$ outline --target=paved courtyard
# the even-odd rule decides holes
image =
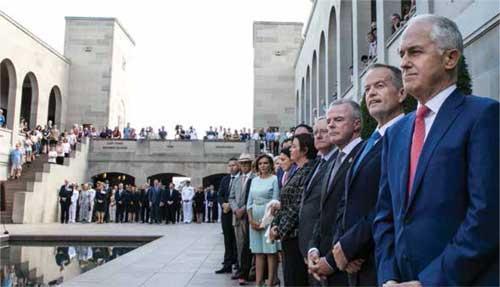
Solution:
[[[82,236],[125,240],[132,237],[159,238],[95,269],[89,271],[63,284],[63,286],[170,286],[237,286],[237,281],[232,281],[229,275],[216,275],[213,271],[220,268],[224,250],[222,233],[220,224],[211,224],[205,223],[200,225],[196,224],[158,225],[134,224],[73,224],[69,225],[51,224],[25,225],[6,225],[11,237],[15,239],[42,237],[49,236],[59,236],[68,239],[83,240]]]

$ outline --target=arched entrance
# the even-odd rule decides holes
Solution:
[[[21,106],[21,120],[25,120],[28,128],[34,128],[36,123],[37,118],[38,98],[38,84],[37,80],[35,76],[31,71],[25,77],[23,81],[22,91]]]
[[[125,185],[134,185],[135,183],[135,177],[132,176],[124,173],[118,172],[111,172],[107,173],[101,173],[94,176],[92,176],[92,181],[94,185],[99,181],[104,182],[109,182],[110,186],[119,185],[117,184],[122,183]]]
[[[47,122],[50,121],[60,127],[61,125],[61,119],[62,103],[61,94],[60,90],[58,86],[55,86],[51,89],[49,99],[48,113]]]
[[[219,174],[215,174],[204,177],[202,180],[203,187],[207,187],[211,185],[214,185],[216,191],[219,190],[220,182],[223,177],[227,175],[227,173],[217,173]]]
[[[17,79],[15,69],[13,64],[9,59],[5,59],[0,62],[0,107],[6,120],[6,128],[12,129],[12,125],[14,120],[14,104],[16,93]]]
[[[332,7],[330,13],[328,29],[327,40],[327,55],[328,83],[327,98],[326,105],[328,106],[330,103],[332,98],[336,98],[337,94],[337,84],[338,86],[337,73],[338,66],[337,59],[337,20],[335,7]]]
[[[154,180],[157,179],[164,185],[167,186],[172,182],[172,178],[175,177],[186,177],[185,175],[174,173],[159,173],[161,174],[156,174],[148,177],[147,179],[150,185],[152,185]]]

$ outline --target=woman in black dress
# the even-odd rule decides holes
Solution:
[[[130,189],[130,191],[126,194],[128,195],[127,208],[128,218],[128,222],[132,223],[135,222],[136,217],[137,209],[139,205],[139,201],[138,194],[136,190],[136,186],[131,184]]]
[[[203,220],[204,205],[205,199],[205,195],[203,187],[198,187],[196,191],[193,200],[194,198],[194,209],[196,216],[197,223],[201,224]]]
[[[104,223],[104,217],[107,204],[107,193],[105,189],[104,191],[103,184],[104,183],[98,182],[96,186],[95,204],[94,207],[96,211],[97,217],[97,223],[100,224]]]

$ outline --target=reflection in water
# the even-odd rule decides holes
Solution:
[[[66,244],[46,243],[41,246],[33,246],[29,244],[21,243],[11,242],[7,245],[1,246],[0,271],[1,287],[8,286],[56,286],[66,281],[94,268],[118,257],[142,245],[142,243],[132,243],[120,245],[105,244],[99,243],[88,243],[80,242],[73,245]]]

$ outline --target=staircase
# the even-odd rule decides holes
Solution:
[[[52,164],[48,163],[48,157],[45,153],[38,157],[29,165],[27,164],[23,165],[23,170],[20,178],[16,179],[9,179],[3,182],[4,190],[4,196],[2,199],[6,201],[3,204],[4,209],[0,210],[0,222],[6,224],[13,223],[12,217],[13,211],[15,194],[19,192],[33,192],[34,183],[43,181],[43,175],[50,172],[51,166]],[[68,166],[72,158],[75,158],[76,152],[81,151],[81,144],[77,143],[76,151],[72,151],[69,158],[64,158],[64,165]]]

